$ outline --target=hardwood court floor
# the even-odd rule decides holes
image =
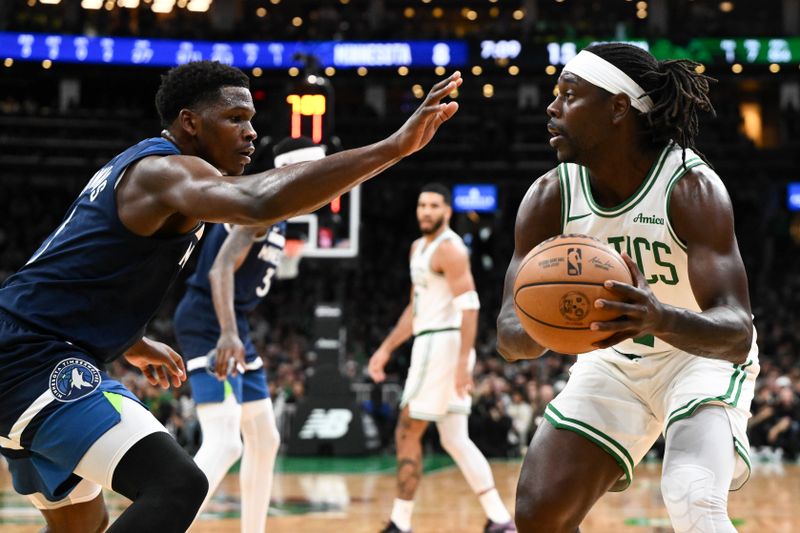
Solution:
[[[302,468],[282,466],[276,477],[268,526],[269,533],[313,533],[334,531],[340,533],[377,533],[387,518],[394,495],[393,465],[390,461],[374,464],[351,463],[344,468],[330,467],[316,468],[316,465],[341,461],[320,459],[311,462]],[[800,530],[800,465],[758,465],[749,483],[739,492],[731,493],[729,511],[739,530],[744,533],[788,533]],[[415,533],[466,533],[482,531],[484,517],[476,498],[471,493],[461,475],[454,467],[429,463],[417,496],[413,523]],[[589,514],[582,527],[584,533],[671,532],[661,500],[658,479],[661,465],[645,464],[638,467],[633,485],[627,492],[606,495]],[[227,475],[208,511],[192,529],[192,533],[238,533],[238,474]],[[44,524],[37,511],[11,491],[8,475],[3,467],[0,471],[0,533],[34,533]],[[498,488],[509,508],[513,508],[513,496],[521,463],[515,462],[492,462]],[[126,505],[122,498],[106,493],[113,518]]]

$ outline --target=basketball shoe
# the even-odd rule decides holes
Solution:
[[[498,523],[488,520],[484,528],[484,533],[517,533],[517,530],[513,521],[513,520],[503,523]]]
[[[412,529],[406,530],[402,530],[397,526],[396,526],[394,522],[390,520],[387,526],[379,533],[412,533]],[[497,530],[499,532],[503,530]]]

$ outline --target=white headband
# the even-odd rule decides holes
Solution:
[[[564,66],[562,72],[570,72],[582,78],[588,82],[613,94],[623,93],[629,96],[632,106],[642,113],[646,113],[653,109],[654,105],[650,97],[645,95],[645,91],[631,78],[616,66],[589,51],[582,50]]]
[[[326,153],[325,147],[320,145],[297,149],[277,155],[274,159],[274,166],[277,168],[297,163],[321,159],[325,157]]]

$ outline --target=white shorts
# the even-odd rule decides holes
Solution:
[[[759,371],[758,350],[755,341],[746,362],[741,365],[692,355],[678,350],[634,359],[610,348],[580,355],[570,371],[570,378],[564,390],[547,406],[544,417],[557,428],[570,430],[587,438],[608,452],[619,464],[624,474],[616,487],[623,491],[630,484],[634,469],[661,434],[665,435],[673,422],[689,417],[700,407],[706,405],[723,405],[730,421],[733,447],[737,453],[737,463],[730,490],[737,490],[746,482],[750,474],[749,445],[746,429],[757,376]]]
[[[120,411],[121,417],[120,422],[107,431],[93,443],[75,468],[74,473],[84,479],[64,498],[55,502],[48,501],[42,493],[35,493],[28,495],[29,500],[40,510],[50,510],[92,500],[99,495],[103,487],[112,490],[113,474],[119,462],[132,446],[148,435],[161,431],[167,431],[161,423],[144,407],[130,398],[118,395],[121,400]]]
[[[430,421],[439,421],[448,413],[470,414],[472,400],[470,394],[460,397],[455,391],[455,377],[461,340],[460,330],[455,329],[421,334],[415,338],[412,349],[411,362],[401,401],[401,409],[408,405],[411,418]],[[469,357],[469,371],[473,370],[476,356],[473,348]]]

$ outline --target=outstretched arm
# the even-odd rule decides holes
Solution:
[[[226,177],[207,162],[197,157],[181,155],[145,158],[131,167],[124,183],[126,201],[119,208],[121,219],[128,228],[140,235],[153,235],[169,220],[177,214],[185,219],[184,227],[194,225],[196,221],[227,222],[245,225],[269,225],[296,215],[313,211],[427,145],[439,127],[457,112],[457,102],[442,103],[443,99],[462,83],[459,72],[435,84],[423,102],[399,130],[385,139],[371,145],[338,153],[319,160],[291,165],[251,176]]]
[[[609,346],[628,338],[652,334],[678,349],[700,356],[740,363],[745,362],[752,345],[753,329],[747,279],[734,231],[733,212],[729,196],[718,176],[706,169],[694,169],[680,179],[672,192],[669,215],[678,236],[687,246],[689,279],[693,293],[702,312],[662,304],[658,301],[634,262],[626,255],[626,260],[634,276],[635,287],[614,282],[609,288],[626,298],[627,302],[613,302],[599,299],[595,304],[619,311],[626,315],[625,320],[598,323],[597,329],[615,332],[611,337],[597,346]]]
[[[214,308],[217,319],[220,326],[220,336],[217,343],[216,364],[215,372],[221,380],[226,376],[230,358],[234,359],[236,364],[232,373],[237,374],[237,366],[243,368],[245,363],[245,353],[244,346],[239,337],[234,306],[234,292],[235,288],[234,275],[247,256],[257,235],[265,231],[265,227],[241,226],[235,226],[230,229],[229,233],[220,248],[208,274]]]
[[[552,170],[535,181],[529,189],[519,207],[515,224],[515,249],[505,277],[502,306],[497,322],[497,351],[508,361],[538,358],[547,350],[529,337],[522,327],[514,309],[514,299],[513,288],[520,263],[531,249],[541,242],[560,233],[560,188],[556,169]]]

